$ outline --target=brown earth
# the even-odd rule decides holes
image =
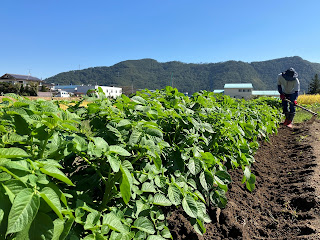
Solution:
[[[203,236],[197,235],[194,231],[185,214],[180,209],[174,212],[167,218],[174,238],[178,240],[187,239],[209,240],[236,239],[306,239],[313,240],[320,239],[320,120],[310,124],[296,124],[293,129],[281,126],[278,130],[278,134],[271,137],[269,142],[262,142],[255,157],[256,161],[253,166],[252,171],[256,176],[256,189],[250,193],[241,182],[243,174],[238,170],[231,172],[233,182],[229,187],[228,196],[228,203],[225,209],[214,209],[210,211],[211,223],[206,225],[207,231]]]

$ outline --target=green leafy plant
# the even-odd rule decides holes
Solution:
[[[139,92],[131,98],[124,96],[114,100],[103,98],[92,98],[87,107],[80,107],[80,101],[66,110],[59,109],[59,102],[39,100],[33,101],[10,94],[0,105],[0,199],[0,239],[154,239],[173,239],[165,220],[170,208],[182,208],[197,232],[201,234],[206,233],[205,224],[211,221],[207,211],[208,206],[223,207],[227,204],[226,193],[232,180],[228,172],[235,168],[241,168],[244,173],[243,181],[250,192],[254,190],[255,177],[249,169],[254,162],[254,153],[259,148],[258,140],[267,139],[270,134],[276,132],[280,117],[280,112],[276,107],[267,105],[265,100],[256,100],[250,101],[238,100],[204,91],[195,94],[190,98],[170,87],[152,92],[146,90]]]

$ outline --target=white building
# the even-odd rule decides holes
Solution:
[[[239,98],[249,99],[252,95],[253,85],[250,83],[242,83],[238,84],[225,84],[224,87],[224,93],[225,95],[229,95],[230,97]]]
[[[238,98],[248,99],[255,96],[270,96],[279,97],[279,95],[278,91],[272,91],[268,90],[260,91],[254,91],[253,89],[253,85],[250,83],[233,83],[231,84],[225,84],[223,90],[214,90],[214,93],[222,93],[231,97]]]
[[[59,93],[54,96],[56,97],[70,97],[70,96],[69,92],[61,90],[57,92]]]
[[[75,89],[74,93],[78,95],[86,95],[88,91],[89,90],[93,89],[96,91],[98,91],[99,86],[103,91],[107,97],[117,98],[117,97],[121,96],[122,92],[122,88],[117,87],[101,86],[96,85],[94,86],[79,86]]]
[[[88,91],[89,90],[93,90],[98,91],[99,86],[100,87],[108,98],[109,97],[115,98],[121,96],[122,92],[122,88],[110,86],[105,86],[93,85],[95,86],[89,85],[57,85],[52,88],[53,91],[56,91],[55,90],[68,92],[69,94],[80,95],[86,95]]]

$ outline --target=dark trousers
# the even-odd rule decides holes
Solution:
[[[294,117],[295,113],[295,105],[288,102],[284,100],[282,100],[282,102],[283,112],[288,120],[292,121]],[[295,100],[296,96],[295,94],[285,94],[286,99],[288,99],[292,102],[294,102],[296,99]]]

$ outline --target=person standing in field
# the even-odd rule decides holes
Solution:
[[[300,83],[298,79],[298,74],[295,70],[294,68],[290,68],[284,72],[280,73],[278,76],[278,90],[280,94],[280,97],[282,101],[283,112],[285,115],[285,120],[283,124],[284,125],[290,128],[294,127],[293,126],[292,124],[295,114],[295,110],[297,102],[298,95],[300,90]],[[291,100],[292,104],[284,100],[286,99]]]

